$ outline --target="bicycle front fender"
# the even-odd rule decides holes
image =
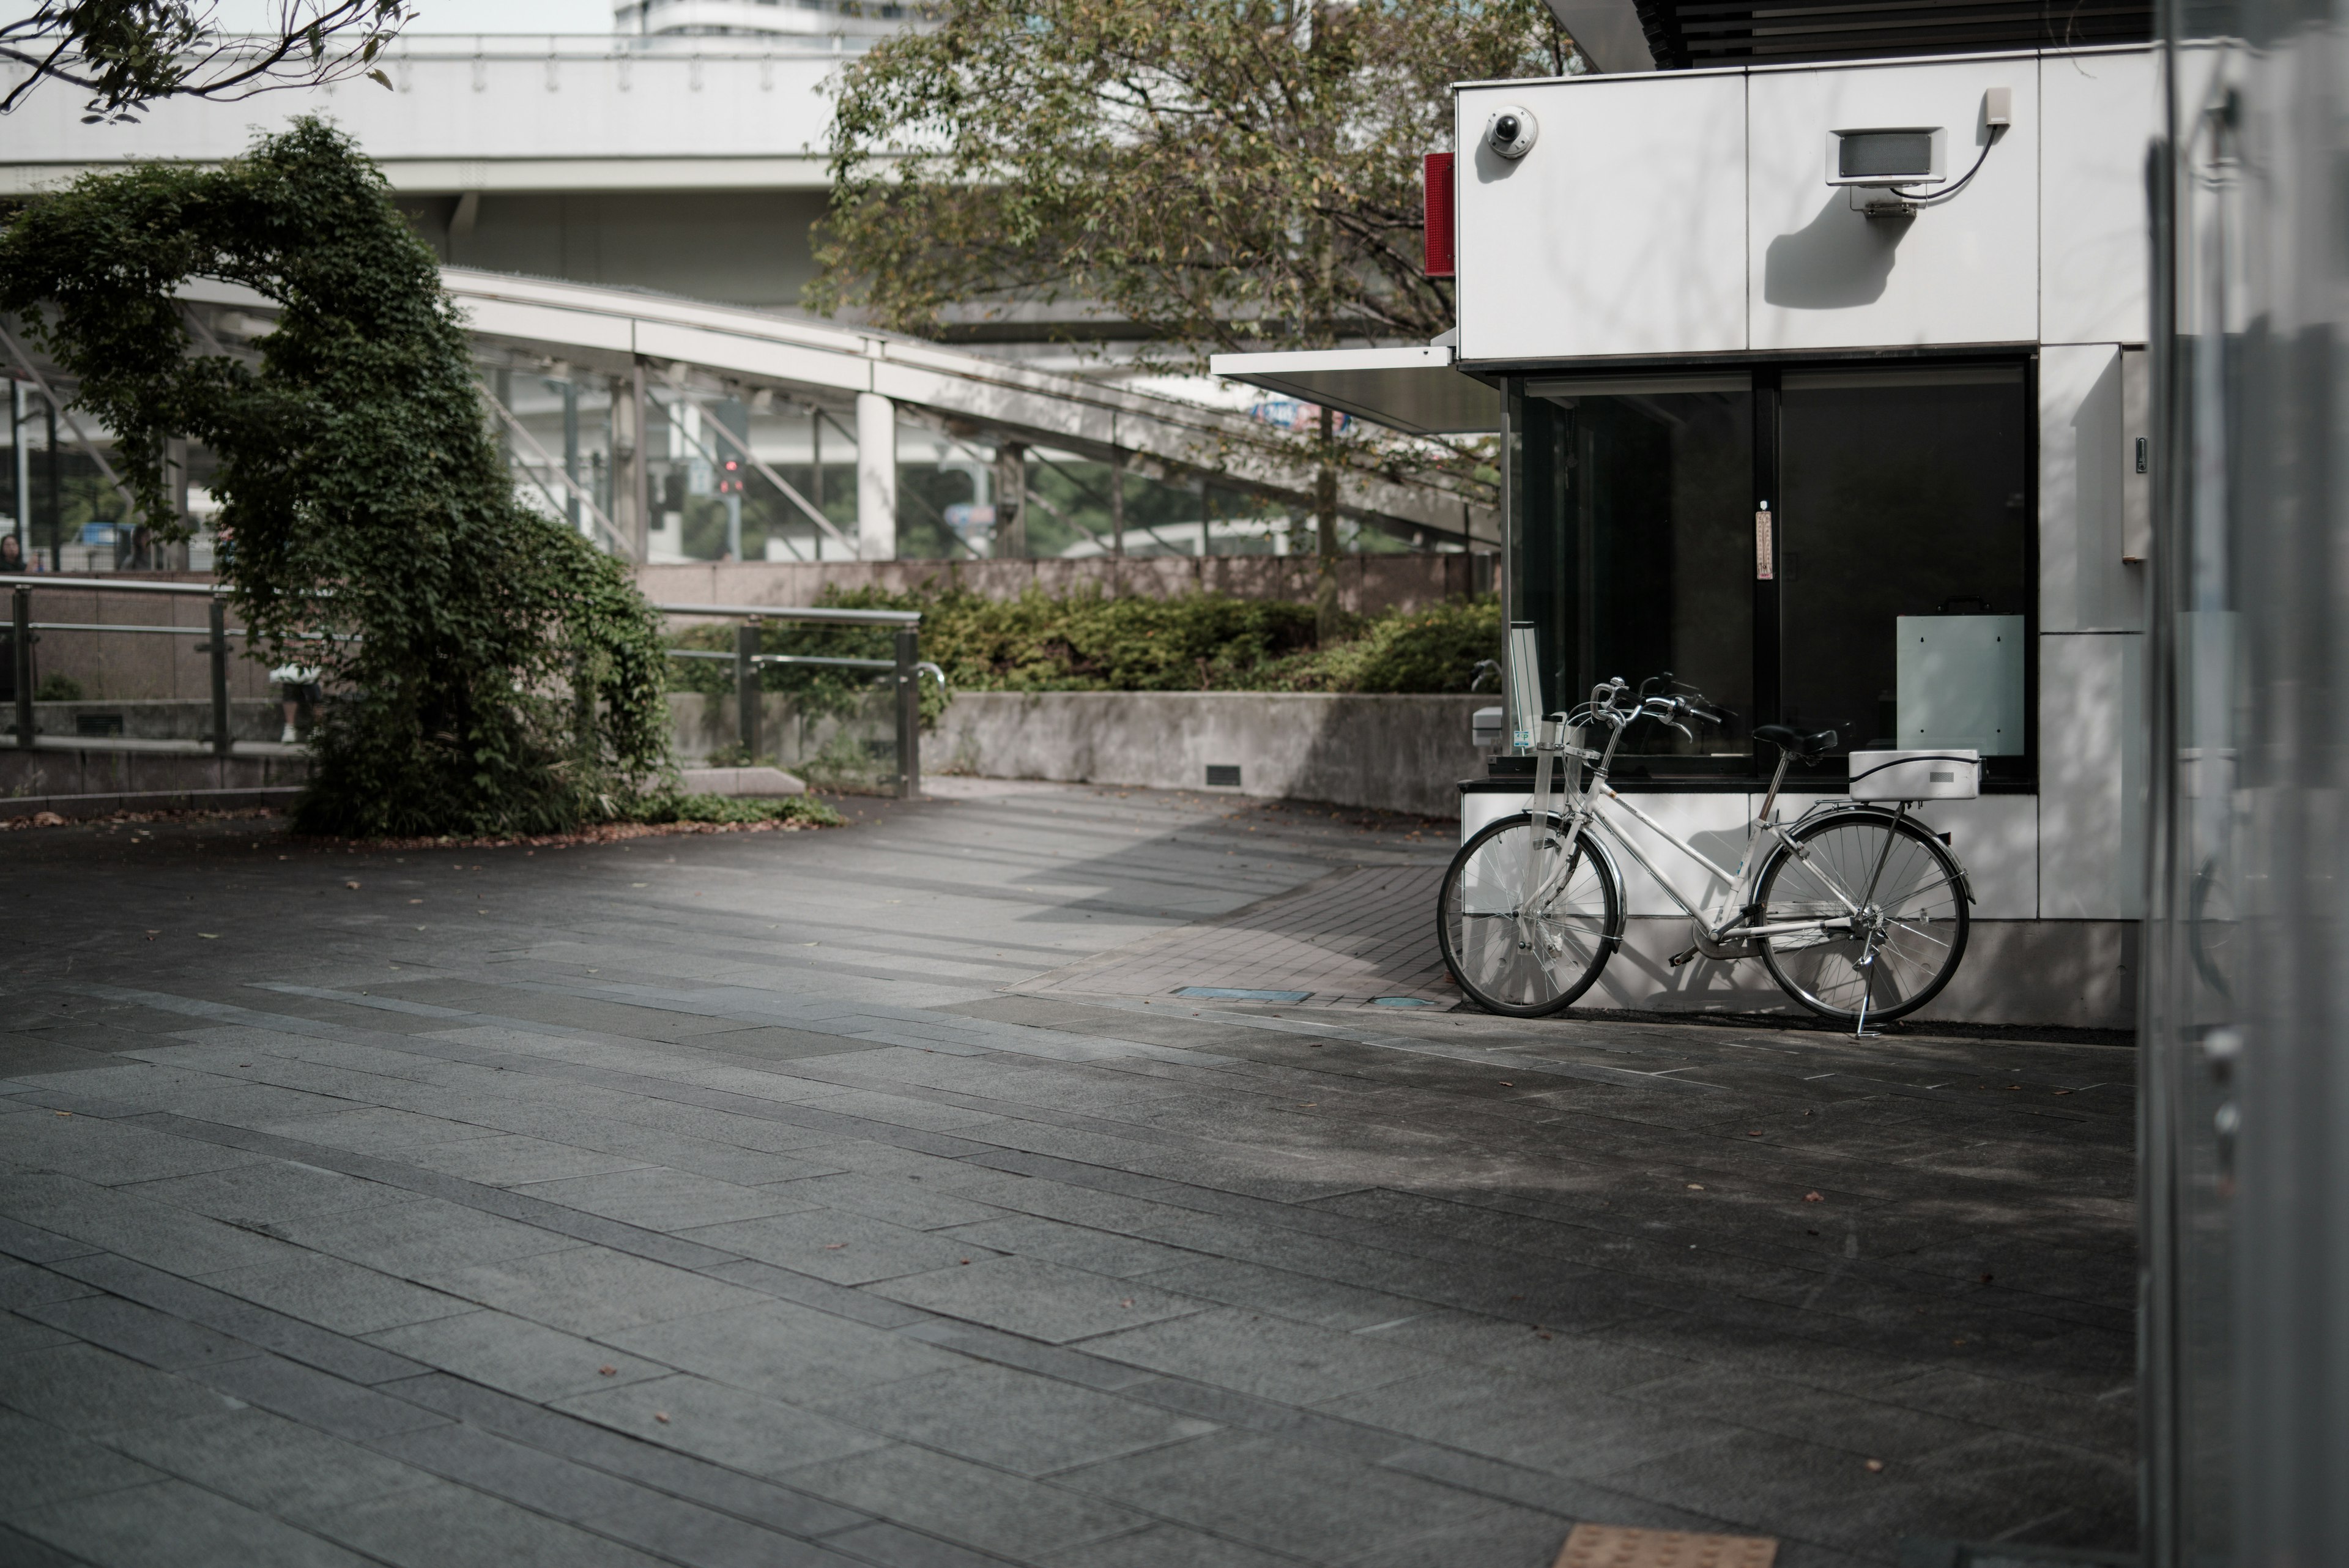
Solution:
[[[1615,912],[1614,929],[1605,934],[1604,940],[1609,954],[1619,950],[1627,932],[1629,914],[1628,889],[1619,866],[1601,836],[1586,825],[1581,840],[1612,891]]]

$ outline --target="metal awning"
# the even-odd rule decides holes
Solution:
[[[1214,374],[1305,401],[1327,406],[1413,435],[1497,432],[1503,417],[1499,390],[1454,369],[1449,344],[1414,347],[1216,355],[1210,364]]]

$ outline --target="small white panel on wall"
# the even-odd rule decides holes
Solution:
[[[2043,339],[2049,343],[2146,342],[2149,329],[2147,276],[2149,249],[2144,171],[2149,145],[2158,127],[2160,106],[2158,68],[2152,50],[2142,47],[2123,51],[2085,51],[2044,57],[2040,66],[2043,123],[2041,169]]]
[[[1462,361],[1733,351],[1747,348],[1745,286],[1745,77],[1738,72],[1676,72],[1648,76],[1590,76],[1566,82],[1469,88],[1456,94],[1459,355]],[[1503,159],[1485,142],[1485,121],[1504,103],[1528,110],[1540,127],[1535,145],[1519,159]],[[1808,146],[1812,178],[1818,179],[1818,138]]]
[[[1901,748],[1969,748],[1985,756],[2023,754],[2025,751],[2025,617],[1944,615],[1896,618],[1898,733]]]
[[[2145,568],[2128,562],[2144,545],[2132,546],[2132,518],[2146,518],[2146,477],[2136,474],[2137,441],[2145,431],[2142,409],[2132,417],[2132,384],[2143,365],[2144,352],[2106,344],[2050,346],[2042,349],[2038,384],[2040,436],[2040,627],[2043,632],[2138,630],[2144,627]]]
[[[2025,57],[1754,72],[1749,82],[1750,306],[1754,348],[1811,348],[2031,341],[2038,338],[2038,64]],[[1818,151],[1826,132],[1870,127],[1940,127],[1947,131],[1947,182],[1917,193],[1954,185],[1981,159],[1981,170],[1963,189],[1907,218],[1871,218],[1856,206],[1852,191],[1826,184]],[[1984,94],[1996,87],[2011,89],[2013,124],[1982,157],[1990,132],[1984,122]]]
[[[2043,917],[2052,919],[2135,919],[2142,917],[2147,789],[2147,738],[2144,717],[2143,639],[2141,635],[2047,635],[2041,638],[2040,859]]]

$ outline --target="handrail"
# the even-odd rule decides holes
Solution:
[[[710,606],[656,604],[650,607],[668,615],[910,627],[919,626],[921,612],[822,607]]]
[[[213,597],[227,592],[222,586],[212,584],[161,583],[137,579],[119,580],[98,577],[72,577],[46,574],[24,574],[20,575],[0,575],[0,585],[32,588],[93,589]]]

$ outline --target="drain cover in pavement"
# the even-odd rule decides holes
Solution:
[[[1187,999],[1249,1001],[1288,1003],[1303,1002],[1313,993],[1302,991],[1259,990],[1207,986],[1185,986],[1175,991],[1174,994]]]
[[[1556,1562],[1555,1568],[1772,1568],[1778,1542],[1772,1539],[1682,1532],[1582,1523],[1574,1528]]]

